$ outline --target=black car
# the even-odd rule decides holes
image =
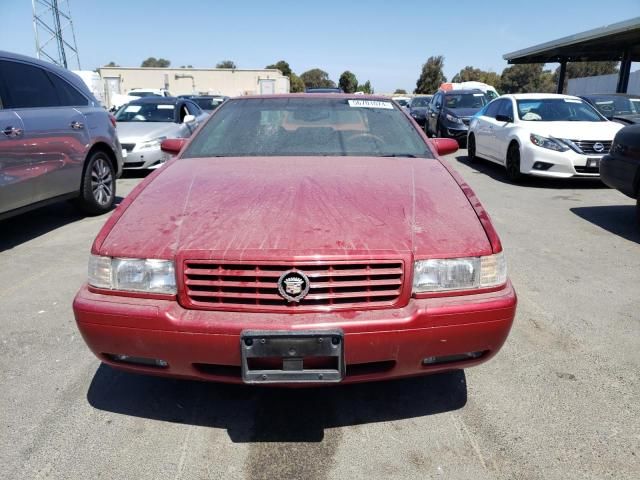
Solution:
[[[589,95],[581,95],[581,97],[592,105],[609,120],[615,121],[625,125],[636,124],[640,123],[640,96],[627,94],[591,94]]]
[[[421,126],[424,127],[425,125],[427,110],[428,105],[434,95],[423,95],[412,98],[408,106],[410,116]]]
[[[473,89],[471,90],[463,90],[441,91],[437,92],[429,104],[427,111],[427,120],[425,128],[427,135],[443,138],[455,138],[461,146],[466,146],[466,140],[470,118],[490,101],[482,90]]]
[[[636,212],[637,221],[640,227],[640,124],[636,125],[630,125],[622,129],[616,134],[611,148],[609,154],[603,157],[600,164],[600,173],[602,181],[611,188],[614,188],[637,201]]]
[[[212,112],[214,110],[230,97],[219,95],[200,95],[198,96],[192,96],[190,99],[194,102],[203,110],[208,112]]]

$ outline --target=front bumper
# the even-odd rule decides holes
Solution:
[[[521,152],[521,172],[525,174],[544,177],[565,178],[575,177],[596,178],[600,178],[600,173],[599,168],[588,167],[587,162],[591,159],[596,159],[601,160],[604,155],[590,155],[580,154],[571,150],[564,152],[558,152],[526,143]],[[537,162],[542,162],[551,166],[544,169],[534,168]]]
[[[133,149],[132,151],[128,151],[125,159],[124,160],[123,168],[126,170],[139,169],[154,169],[159,167],[171,158],[171,155],[164,152],[159,148],[152,148],[140,150]]]
[[[77,294],[73,306],[78,327],[86,343],[99,359],[113,367],[135,372],[202,380],[242,383],[240,337],[244,330],[285,330],[289,331],[341,329],[344,333],[345,383],[421,375],[476,365],[487,360],[497,353],[507,338],[515,315],[517,299],[510,282],[504,289],[494,292],[462,296],[411,300],[405,308],[393,309],[301,314],[262,313],[186,310],[175,301],[135,298],[93,293],[85,286]],[[426,365],[422,362],[428,358],[443,358],[468,352],[483,352],[482,356],[466,360]],[[156,359],[166,362],[162,367],[145,366],[119,362],[114,355]]]

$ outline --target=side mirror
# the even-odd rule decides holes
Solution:
[[[440,156],[451,154],[456,152],[459,148],[458,142],[454,139],[444,138],[435,138],[430,140],[435,144],[437,154]]]
[[[500,114],[499,114],[495,117],[498,122],[504,122],[511,123],[513,122],[513,118],[509,116]]]
[[[173,155],[177,155],[182,149],[187,142],[187,139],[183,138],[174,138],[172,139],[165,139],[161,144],[161,149],[162,151]]]
[[[196,121],[196,117],[193,115],[188,114],[188,115],[185,116],[183,120],[183,123],[188,124],[194,123]]]

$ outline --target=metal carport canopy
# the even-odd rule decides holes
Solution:
[[[561,63],[561,69],[559,83],[559,91],[564,81],[564,72],[567,62],[592,61],[621,61],[620,74],[617,91],[626,92],[630,72],[631,62],[640,60],[640,16],[625,21],[601,27],[502,55],[504,59],[510,64],[547,63]]]

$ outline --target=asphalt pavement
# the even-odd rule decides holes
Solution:
[[[76,329],[71,308],[72,297],[85,279],[90,244],[107,217],[82,218],[70,204],[63,203],[0,222],[0,477],[8,479],[359,479],[640,479],[640,230],[635,226],[634,202],[596,180],[568,181],[530,180],[520,186],[507,183],[500,167],[484,162],[470,165],[463,150],[447,158],[477,193],[493,219],[505,248],[511,277],[520,298],[515,325],[502,351],[491,362],[469,370],[415,379],[316,389],[268,389],[173,380],[120,373],[104,366],[90,353]],[[141,179],[127,178],[118,181],[119,196],[125,196]]]

